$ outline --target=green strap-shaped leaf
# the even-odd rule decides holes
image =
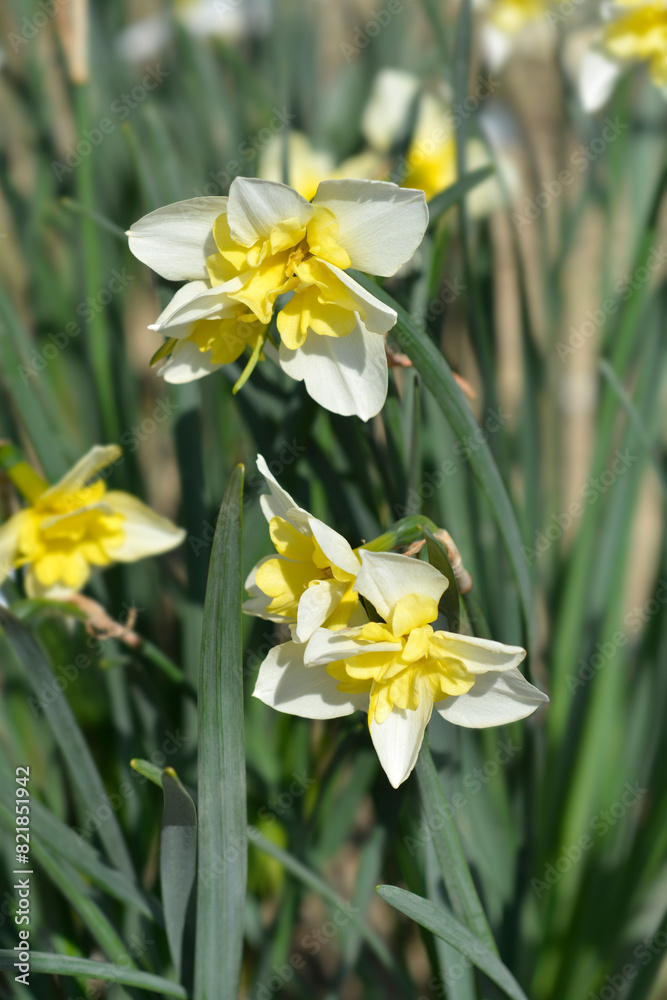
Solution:
[[[153,991],[161,996],[174,997],[180,1000],[187,1000],[188,996],[184,987],[159,976],[108,963],[62,955],[30,951],[30,973],[48,973],[56,975],[79,976],[116,983]],[[0,970],[12,970],[16,961],[16,952],[9,950],[0,950]]]
[[[55,738],[62,753],[71,778],[89,809],[95,811],[104,806],[110,816],[100,825],[99,836],[111,860],[117,868],[134,881],[133,865],[116,815],[109,802],[95,763],[65,696],[61,694],[44,707],[44,713],[50,724]],[[0,626],[5,632],[36,694],[43,688],[56,690],[53,674],[40,648],[30,633],[5,608],[0,608]]]
[[[486,441],[480,437],[479,426],[445,359],[434,343],[411,319],[408,313],[387,292],[371,279],[359,272],[351,271],[351,275],[366,289],[398,312],[398,321],[391,334],[414,364],[424,383],[433,395],[460,442],[465,445],[471,468],[488,499],[505,545],[518,587],[525,617],[529,650],[534,648],[536,636],[535,612],[531,582],[526,561],[522,551],[522,538],[512,506],[503,482]]]
[[[196,873],[197,814],[193,801],[172,768],[166,768],[162,775],[162,785],[164,796],[164,811],[160,847],[160,872],[165,924],[172,960],[178,977],[181,977],[182,944],[188,905]]]
[[[194,999],[199,1000],[238,1000],[243,945],[247,863],[242,644],[242,501],[244,469],[240,464],[234,471],[221,505],[214,539],[204,607],[199,687],[198,836],[198,877]]]
[[[502,989],[512,1000],[527,1000],[526,996],[514,977],[502,962],[477,938],[465,927],[443,909],[433,903],[403,889],[388,885],[382,885],[377,888],[378,894],[389,904],[449,944],[468,959]]]
[[[425,817],[433,834],[433,844],[449,899],[454,913],[492,953],[497,953],[495,942],[474,884],[470,870],[463,851],[452,811],[448,804],[426,740],[422,745],[415,770]],[[439,822],[428,822],[437,818]]]
[[[431,226],[448,210],[459,202],[470,191],[486,180],[493,174],[495,169],[493,165],[488,165],[467,174],[459,180],[434,196],[428,204],[430,222]]]

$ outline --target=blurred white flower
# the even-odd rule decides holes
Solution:
[[[590,46],[581,59],[578,77],[579,94],[584,109],[591,112],[600,109],[610,97],[620,76],[634,65],[645,63],[652,82],[667,98],[667,0],[656,0],[650,3],[639,0],[619,0],[615,2],[603,3],[601,13],[608,23],[595,34]]]
[[[548,21],[547,16],[552,5],[552,0],[486,0],[478,5],[482,21],[480,28],[480,41],[486,64],[493,70],[499,71],[513,52],[545,59],[551,55],[555,48],[556,34]]]
[[[273,0],[176,0],[172,18],[195,37],[218,36],[233,41],[264,35],[270,30],[273,18]],[[173,34],[172,21],[167,15],[159,13],[137,21],[121,31],[115,39],[117,53],[130,62],[139,62],[156,54],[168,44]]]
[[[292,131],[288,137],[288,145],[289,185],[308,201],[312,200],[321,181],[332,179],[380,179],[384,159],[370,150],[344,160],[337,167],[332,153],[314,148],[307,136],[300,132]],[[259,176],[264,179],[276,182],[283,181],[283,136],[276,135],[263,152],[260,163]]]

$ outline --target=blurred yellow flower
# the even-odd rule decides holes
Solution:
[[[309,201],[314,198],[321,181],[333,179],[381,179],[384,159],[373,151],[366,151],[344,160],[336,167],[334,158],[330,153],[314,147],[306,135],[292,131],[288,137],[288,156],[289,176],[288,183],[303,197]],[[261,178],[276,182],[283,181],[282,159],[283,155],[283,137],[277,135],[268,145],[262,156],[259,173]]]
[[[81,590],[89,580],[91,569],[106,567],[115,562],[129,562],[168,551],[182,542],[185,532],[154,512],[132,495],[118,491],[107,491],[104,480],[95,476],[121,456],[121,448],[112,446],[94,446],[56,485],[51,486],[23,463],[11,470],[9,474],[30,504],[0,527],[0,581],[5,579],[12,569],[25,568],[25,589],[29,596],[61,597]]]
[[[647,61],[650,75],[656,86],[662,87],[667,86],[667,2],[642,3],[627,0],[614,4],[612,9],[617,16],[605,29],[603,46],[610,55],[621,60],[632,60]]]

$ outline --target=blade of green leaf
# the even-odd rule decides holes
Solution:
[[[145,894],[124,875],[101,862],[96,851],[32,795],[30,805],[31,832],[75,868],[112,897],[133,907],[147,917],[161,922],[161,914],[158,902]],[[13,810],[15,799],[15,783],[0,773],[0,799],[6,807]],[[0,807],[0,821],[10,833],[15,828],[14,815]]]
[[[198,838],[198,881],[194,1000],[236,1000],[239,992],[243,942],[247,866],[246,795],[243,698],[242,601],[242,507],[244,467],[240,464],[233,472],[221,506],[214,539],[204,607],[199,687]]]
[[[137,987],[146,990],[151,990],[165,996],[178,998],[178,1000],[188,1000],[187,992],[184,987],[157,975],[124,968],[120,966],[81,958],[42,952],[31,952],[30,961],[31,973],[47,973],[55,975],[80,976]],[[0,970],[12,970],[16,958],[15,951],[0,950]]]
[[[359,272],[350,272],[363,287],[396,310],[399,320],[391,333],[418,370],[424,383],[432,393],[460,442],[466,445],[472,470],[490,504],[504,543],[518,587],[525,619],[529,652],[534,648],[536,640],[536,625],[534,603],[530,574],[522,550],[522,538],[510,499],[486,441],[480,441],[479,427],[469,406],[446,361],[434,343],[414,324],[409,315],[388,293],[371,279]],[[475,442],[475,448],[470,447],[471,442]]]
[[[471,172],[433,197],[428,203],[429,215],[429,225],[433,226],[450,208],[457,204],[473,189],[485,181],[494,173],[495,169],[494,165],[488,165]]]
[[[117,868],[134,881],[133,865],[115,812],[109,802],[98,771],[87,744],[63,693],[44,706],[44,713],[50,724],[55,738],[62,753],[72,781],[76,786],[82,798],[91,810],[96,810],[103,806],[109,813],[109,818],[99,826],[99,836],[111,860]],[[40,648],[30,633],[5,608],[0,608],[0,626],[5,632],[37,696],[41,689],[56,690],[53,674]]]
[[[433,831],[433,843],[449,898],[454,913],[491,952],[497,954],[497,948],[473,881],[461,844],[451,809],[448,805],[428,744],[424,742],[420,751],[415,770],[425,817],[437,817],[438,822],[429,822],[428,826]]]
[[[181,978],[182,943],[189,901],[196,874],[197,815],[193,801],[172,768],[165,768],[162,777],[162,786],[164,794],[164,811],[160,845],[160,873],[165,924],[172,959],[178,978]]]
[[[381,898],[398,910],[445,941],[467,958],[514,1000],[527,1000],[525,994],[509,970],[481,941],[448,913],[431,902],[398,887],[387,885],[381,885],[376,889]]]

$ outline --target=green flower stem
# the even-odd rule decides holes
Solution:
[[[438,526],[430,519],[421,514],[407,517],[396,522],[391,529],[369,542],[365,543],[360,547],[371,551],[382,552],[409,545],[417,541],[423,541],[422,527],[427,527],[433,534],[439,530]]]

